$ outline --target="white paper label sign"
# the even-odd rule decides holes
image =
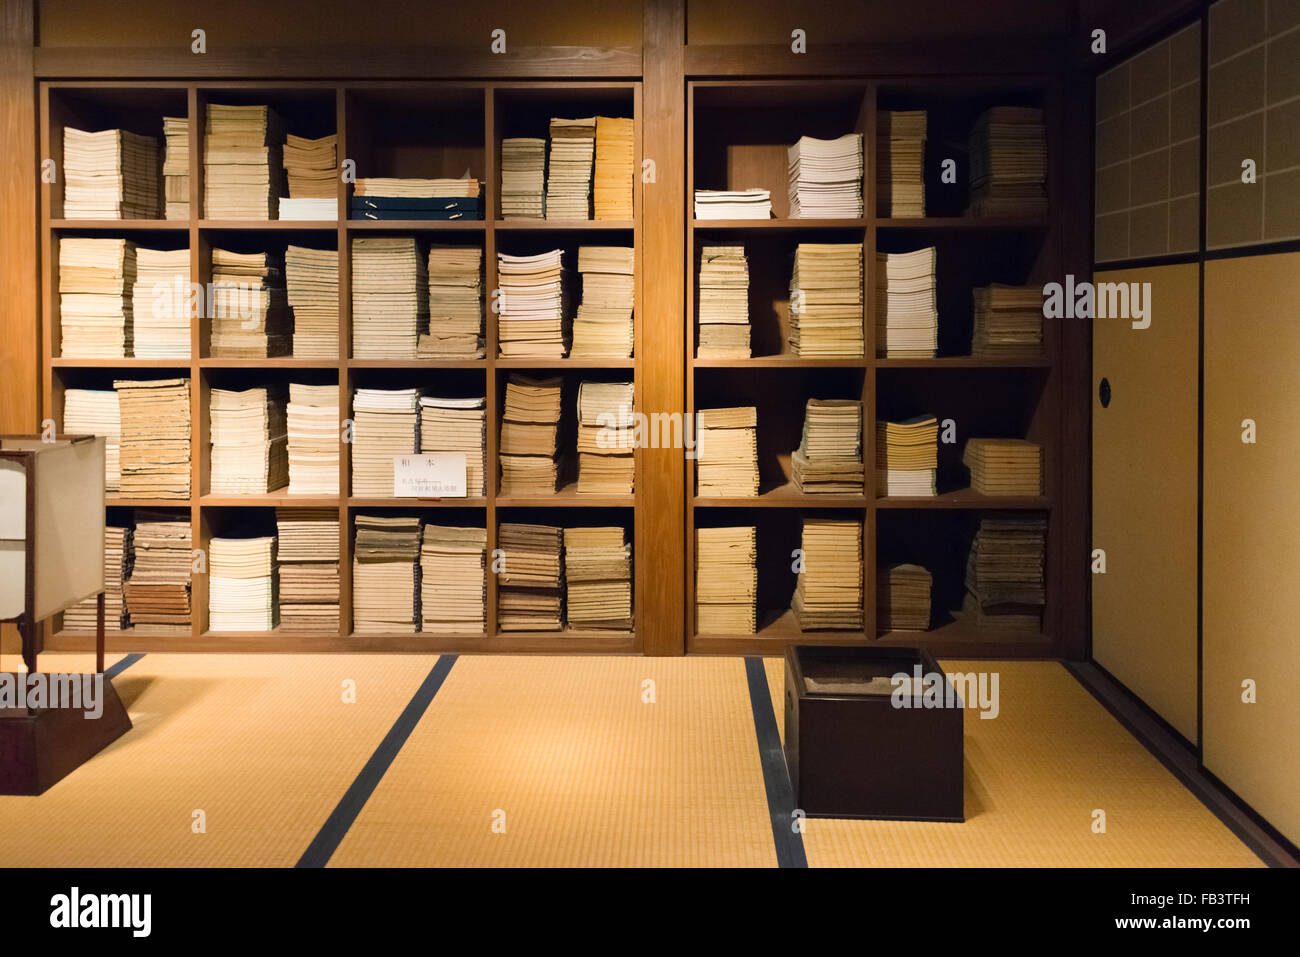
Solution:
[[[466,497],[467,475],[466,456],[464,452],[440,452],[394,456],[394,497],[430,498]]]

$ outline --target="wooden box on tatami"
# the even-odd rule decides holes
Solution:
[[[785,660],[785,752],[797,807],[809,817],[963,821],[963,707],[897,707],[891,677],[900,674],[941,675],[944,702],[952,701],[949,682],[931,655],[922,649],[857,647],[789,646]]]

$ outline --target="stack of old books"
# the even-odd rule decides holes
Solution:
[[[284,388],[272,386],[233,391],[214,388],[210,390],[211,493],[219,495],[266,494],[288,485],[288,454]]]
[[[920,415],[897,422],[877,421],[876,442],[876,483],[878,496],[930,497],[936,495],[937,449],[938,427],[937,419],[930,415]]]
[[[1042,492],[1042,447],[1026,440],[999,438],[970,438],[964,450],[962,461],[970,470],[972,489],[981,495],[1000,496],[1039,496]]]
[[[501,494],[548,494],[557,490],[558,468],[556,457],[558,424],[561,414],[562,379],[558,377],[538,380],[512,373],[507,383],[500,437]]]
[[[751,354],[748,296],[749,284],[748,263],[742,246],[704,246],[701,251],[699,277],[697,357],[703,359],[749,358]]]
[[[244,537],[212,537],[209,546],[209,628],[215,632],[270,631],[278,625],[279,619],[274,556],[276,540],[274,536]]]
[[[213,247],[211,251],[211,263],[214,306],[211,330],[210,355],[215,358],[262,358],[286,356],[291,353],[291,322],[284,282],[284,262],[272,253],[238,253]]]
[[[568,119],[554,118],[550,120],[550,144],[545,207],[547,220],[589,220],[593,164],[596,134],[596,118]]]
[[[340,541],[337,511],[328,509],[277,509],[277,554],[280,618],[281,630],[337,634],[340,622]]]
[[[429,326],[428,333],[420,335],[417,350],[420,358],[484,358],[484,339],[483,248],[475,246],[445,246],[435,245],[430,248],[427,262]]]
[[[414,454],[420,450],[419,390],[414,388],[390,390],[358,388],[353,398],[352,495],[391,498],[394,494],[394,456]]]
[[[800,243],[796,248],[790,288],[790,341],[796,355],[814,358],[837,357],[860,357],[864,354],[863,335],[863,275],[862,244],[832,244]]]
[[[970,216],[1043,216],[1048,209],[1045,187],[1047,154],[1043,110],[1027,107],[999,106],[988,109],[977,121],[970,137]]]
[[[501,150],[501,214],[503,218],[544,218],[546,141],[541,138],[521,137],[517,138],[503,138]]]
[[[129,612],[124,599],[125,584],[130,577],[134,559],[133,528],[109,524],[105,527],[104,575],[105,609],[105,627],[109,630],[120,630],[129,627]],[[97,627],[97,598],[90,598],[64,611],[63,631],[94,632]]]
[[[373,177],[356,180],[350,204],[350,218],[389,221],[483,219],[483,212],[480,200],[480,182],[475,178],[390,178]]]
[[[352,337],[354,357],[360,359],[391,358],[416,358],[420,333],[428,328],[428,287],[427,264],[414,237],[369,236],[352,238]]]
[[[295,495],[334,496],[339,492],[339,391],[335,384],[319,385],[290,383],[286,413],[288,472],[288,494]]]
[[[697,417],[698,430],[696,456],[697,494],[702,497],[757,497],[759,486],[759,473],[757,461],[756,406],[699,410]]]
[[[154,138],[116,129],[88,132],[66,127],[63,131],[64,197],[63,219],[157,219],[160,211],[158,141]]]
[[[578,267],[582,280],[582,296],[573,325],[571,358],[628,358],[633,352],[634,266],[634,250],[630,247],[584,246],[578,249]]]
[[[190,518],[166,513],[141,510],[136,512],[136,528],[133,536],[134,560],[129,580],[125,583],[125,598],[134,630],[139,633],[188,632],[191,621],[190,586],[193,561]]]
[[[70,388],[64,392],[64,403],[63,432],[70,435],[89,434],[106,437],[105,468],[105,491],[114,495],[119,491],[121,474],[120,463],[121,425],[118,394],[115,390],[98,390]]]
[[[482,635],[485,631],[485,614],[486,596],[485,573],[486,529],[479,527],[465,527],[428,524],[424,526],[420,556],[421,576],[422,631],[461,635]]]
[[[393,633],[416,633],[421,620],[420,573],[421,519],[417,517],[364,515],[356,515],[353,572],[353,608],[354,630],[357,634]]]
[[[879,571],[877,588],[878,628],[881,632],[902,631],[925,631],[929,629],[931,617],[932,574],[925,568],[915,564],[894,564]]]
[[[1042,610],[1045,603],[1044,570],[1046,519],[1030,515],[993,513],[981,517],[968,559],[965,582],[966,592],[963,608],[981,626],[1036,632],[1040,629]]]
[[[801,543],[803,554],[803,569],[799,572],[792,602],[792,609],[801,630],[829,629],[857,631],[863,628],[863,600],[862,523],[860,519],[835,519],[806,517],[803,521]]]
[[[561,249],[557,249],[537,255],[517,256],[498,253],[499,294],[501,307],[499,315],[499,354],[503,357],[562,358],[566,355],[567,339],[564,321],[566,313],[566,286]]]
[[[332,249],[320,249],[289,245],[285,254],[285,268],[287,303],[292,312],[293,324],[292,355],[296,358],[325,359],[334,360],[339,357],[338,252]]]
[[[578,434],[577,447],[579,462],[577,489],[579,494],[631,494],[634,490],[635,461],[634,450],[634,384],[630,382],[599,382],[587,381],[580,384],[577,401]]]
[[[756,631],[757,559],[756,527],[696,528],[696,631],[702,634],[727,635],[752,634]]]
[[[861,134],[849,133],[832,140],[824,140],[804,135],[788,149],[788,184],[789,214],[791,218],[861,218],[863,214],[862,184],[863,174],[863,143]]]
[[[466,466],[466,496],[481,496],[485,494],[486,397],[452,398],[422,396],[420,400],[421,422],[421,453],[459,453],[464,455]]]
[[[186,248],[174,250],[157,250],[138,247],[136,251],[136,276],[132,291],[133,351],[135,357],[148,359],[175,358],[189,359],[191,351],[190,249]]]
[[[865,475],[862,451],[862,402],[854,400],[831,400],[808,399],[799,448],[791,454],[792,479],[800,493],[863,494]]]
[[[634,128],[632,118],[601,117],[596,118],[593,195],[594,216],[596,220],[632,221],[633,217],[634,147]]]
[[[741,190],[708,190],[696,189],[694,195],[694,218],[698,220],[726,220],[753,219],[766,220],[771,218],[770,190],[758,188]]]
[[[562,528],[547,525],[502,523],[499,527],[498,546],[502,553],[498,592],[498,626],[501,631],[556,631],[562,628]]]
[[[925,110],[909,111],[882,111],[878,115],[878,162],[880,173],[878,180],[878,203],[887,216],[894,218],[920,218],[925,216],[924,158],[927,135],[927,114]]]
[[[282,159],[283,129],[276,111],[265,105],[225,105],[211,104],[207,106],[204,142],[204,199],[203,216],[211,220],[271,220],[276,216],[278,198],[284,194]]]
[[[125,498],[160,499],[188,499],[190,495],[191,459],[191,427],[189,378],[150,380],[114,380],[114,387],[118,394],[121,433],[120,464],[121,471],[120,494]]]
[[[1042,354],[1043,332],[1043,299],[1041,287],[993,285],[973,289],[974,309],[974,324],[971,354],[978,357],[1011,359],[1037,357]]]
[[[632,603],[631,546],[625,542],[625,531],[621,526],[608,527],[567,527],[563,533],[567,623],[570,629],[581,630],[595,629],[626,632],[632,629]]]
[[[137,269],[136,246],[129,240],[61,237],[59,241],[59,320],[61,335],[61,356],[71,358],[120,358],[133,356],[133,312],[132,295]]]
[[[934,246],[905,253],[881,253],[877,255],[878,270],[877,295],[877,338],[879,355],[888,358],[932,358],[936,355],[938,314],[936,298],[936,273],[937,253]]]
[[[314,140],[288,134],[283,150],[283,165],[287,175],[288,197],[281,197],[278,204],[279,218],[283,220],[334,220],[338,214],[338,191],[337,136],[332,134]]]
[[[187,117],[164,117],[165,155],[162,169],[164,185],[165,215],[166,220],[186,220],[190,216],[189,134]]]

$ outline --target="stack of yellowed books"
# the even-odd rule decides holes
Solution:
[[[860,357],[864,354],[863,335],[863,271],[862,244],[800,243],[796,248],[790,288],[790,342],[796,355],[814,358],[843,357]]]
[[[70,435],[87,434],[104,436],[106,440],[105,471],[105,491],[110,494],[119,492],[121,475],[120,460],[121,424],[118,394],[114,389],[99,390],[68,388],[64,394],[64,408],[63,431]]]
[[[388,390],[360,388],[353,395],[352,495],[388,498],[394,495],[394,457],[419,452],[419,389]]]
[[[970,438],[964,450],[962,462],[970,469],[972,489],[982,495],[999,496],[1036,496],[1042,494],[1042,449],[1038,444],[1018,439]]]
[[[928,497],[936,495],[938,422],[933,415],[921,415],[897,422],[877,422],[876,441],[876,480],[878,496]]]
[[[161,208],[159,186],[159,145],[157,139],[118,129],[90,132],[63,127],[64,219],[157,219]]]
[[[263,358],[291,355],[291,322],[285,289],[283,260],[273,253],[240,253],[212,247],[211,262],[214,308],[211,329],[210,356],[222,358]]]
[[[421,579],[422,631],[461,635],[482,635],[485,631],[485,610],[486,596],[485,573],[486,529],[479,527],[464,527],[428,524],[424,526],[421,550]]]
[[[578,429],[577,446],[579,465],[577,487],[578,493],[617,494],[631,494],[634,490],[635,459],[634,452],[634,384],[630,382],[603,382],[587,381],[580,384],[577,402]]]
[[[360,513],[355,519],[356,529],[353,569],[353,608],[354,630],[358,634],[393,633],[409,634],[417,632],[421,621],[420,574],[421,521],[418,517],[365,515]]]
[[[125,584],[130,575],[134,559],[133,528],[109,524],[105,526],[104,576],[105,610],[105,626],[107,630],[120,630],[129,627],[129,614],[125,602]],[[66,610],[63,617],[63,630],[75,632],[94,632],[97,627],[97,598],[89,598]]]
[[[277,554],[281,629],[285,631],[297,631],[338,634],[340,621],[340,576],[339,572],[340,542],[338,513],[331,509],[296,509],[277,509]]]
[[[1041,356],[1043,341],[1043,298],[1041,287],[993,285],[973,289],[974,309],[974,324],[971,354],[978,357],[1015,359]]]
[[[188,515],[138,509],[134,537],[134,560],[130,577],[125,586],[125,600],[130,613],[132,626],[137,633],[150,634],[173,632],[188,633],[191,622],[191,574],[195,558],[192,548],[191,526]]]
[[[66,358],[121,358],[133,356],[133,307],[132,296],[137,270],[136,246],[126,239],[61,237],[58,242],[59,256],[59,296],[60,355]]]
[[[566,353],[567,340],[565,326],[566,281],[562,249],[556,249],[536,255],[517,256],[504,253],[498,253],[499,299],[499,354],[503,357],[562,358]]]
[[[1041,629],[1041,618],[1045,597],[1044,575],[1046,518],[1020,513],[993,513],[981,517],[967,563],[963,609],[979,626],[1033,632]]]
[[[485,494],[486,397],[448,397],[422,396],[420,400],[421,422],[421,453],[459,453],[464,455],[466,464],[466,496],[481,496]]]
[[[317,385],[290,383],[288,404],[286,410],[288,469],[288,494],[296,495],[333,496],[339,493],[339,448],[340,432],[338,387],[333,384]]]
[[[573,325],[571,358],[626,358],[632,356],[634,335],[633,316],[635,293],[634,268],[634,250],[630,247],[583,246],[578,249],[578,266],[582,282],[582,296]]]
[[[583,630],[593,629],[627,632],[632,629],[632,569],[631,546],[625,540],[627,532],[620,526],[607,527],[570,527],[563,531],[567,622],[570,629]]]
[[[792,603],[794,614],[802,631],[824,629],[858,631],[863,627],[863,600],[862,523],[860,519],[837,519],[804,517],[801,544],[803,555]]]
[[[629,221],[633,219],[633,192],[635,157],[634,127],[632,118],[596,117],[593,196],[594,216],[595,220],[610,220]]]
[[[878,115],[878,202],[887,216],[894,218],[920,218],[925,216],[924,157],[927,135],[928,118],[926,111],[882,111]]]
[[[902,563],[879,569],[877,590],[878,628],[881,632],[902,631],[925,631],[929,629],[931,616],[932,574],[921,565]]]
[[[215,632],[270,631],[280,624],[275,569],[275,537],[214,537],[209,542],[209,628]]]
[[[114,380],[114,387],[118,394],[121,432],[120,461],[120,494],[126,498],[187,500],[190,496],[191,478],[191,420],[189,378],[146,380]]]
[[[549,494],[556,490],[558,477],[557,453],[557,434],[561,411],[562,380],[559,376],[540,380],[512,373],[507,383],[500,435],[500,490],[503,495]]]
[[[133,351],[135,357],[151,359],[172,358],[188,359],[191,354],[191,321],[194,310],[190,294],[190,250],[186,248],[171,250],[157,250],[138,247],[136,251],[136,276],[132,291]]]
[[[545,213],[545,184],[546,142],[544,138],[517,137],[502,139],[501,154],[501,218],[543,218]]]
[[[696,528],[696,629],[699,634],[722,635],[752,634],[756,631],[757,559],[756,527]]]
[[[169,220],[187,220],[190,215],[189,129],[187,117],[164,117],[165,155],[162,171],[164,180],[165,218]]]
[[[333,133],[315,140],[288,134],[283,150],[283,165],[287,175],[288,198],[280,197],[278,206],[280,219],[305,220],[329,220],[338,218],[338,190],[337,137]]]
[[[266,220],[275,219],[279,197],[285,195],[284,172],[282,165],[284,131],[276,111],[265,105],[231,105],[209,104],[206,109],[206,122],[204,140],[204,206],[202,215],[209,220]]]
[[[758,495],[759,475],[757,460],[756,407],[742,407],[700,410],[697,416],[698,430],[696,455],[697,493],[700,497],[750,497]]]
[[[933,246],[906,253],[878,253],[877,306],[876,320],[878,355],[887,358],[931,358],[936,355],[938,316],[936,289],[937,250]]]
[[[862,403],[855,400],[831,400],[809,399],[806,406],[800,447],[791,454],[792,479],[801,493],[863,494],[865,476],[862,452]]]
[[[550,142],[546,189],[546,219],[551,220],[591,220],[590,202],[596,131],[596,118],[592,117],[579,119],[552,118],[550,122]]]
[[[421,253],[415,238],[396,236],[366,236],[352,238],[352,345],[354,357],[360,359],[393,358],[416,358],[419,335],[428,328],[428,282],[426,258]]]
[[[339,354],[339,314],[338,253],[335,249],[319,249],[290,245],[286,248],[285,263],[287,303],[292,311],[293,321],[292,353],[295,358],[306,358],[336,360]]]
[[[235,391],[214,388],[210,390],[210,491],[216,495],[266,494],[284,488],[288,483],[289,470],[285,391],[282,385]]]
[[[420,358],[484,358],[484,335],[483,248],[476,246],[457,246],[435,245],[430,248],[427,262],[429,325],[428,332],[419,336],[417,353]]]
[[[559,631],[562,626],[562,564],[563,530],[556,526],[503,523],[499,526],[498,547],[502,553],[498,592],[498,626],[501,631]]]
[[[749,282],[748,262],[742,246],[704,246],[701,252],[698,282],[698,330],[697,357],[703,359],[749,358],[751,354],[750,328],[748,298]]]

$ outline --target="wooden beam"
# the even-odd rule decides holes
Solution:
[[[642,49],[634,47],[547,46],[513,48],[501,55],[462,48],[397,48],[374,50],[323,47],[243,48],[215,49],[198,56],[186,48],[48,48],[35,50],[35,73],[38,78],[173,78],[196,79],[257,77],[261,78],[338,79],[361,77],[376,79],[532,78],[635,77],[641,74]]]
[[[684,82],[685,0],[646,0],[644,8],[643,156],[655,164],[655,179],[643,185],[643,312],[636,320],[642,324],[641,342],[648,344],[640,358],[640,407],[645,414],[680,412],[684,407],[684,353],[685,255]],[[643,614],[642,648],[647,655],[680,655],[685,653],[685,511],[684,456],[681,448],[642,449],[642,481],[637,496],[646,505],[638,511],[638,535],[645,535],[655,559],[643,572],[644,590],[635,600],[651,613]]]
[[[812,44],[803,54],[795,54],[787,44],[742,45],[688,45],[685,49],[684,71],[689,77],[820,76],[855,76],[991,74],[1019,75],[1052,72],[1059,69],[1063,43],[1055,38],[1032,38],[1020,43],[1000,41],[996,43],[933,41],[923,44]]]

